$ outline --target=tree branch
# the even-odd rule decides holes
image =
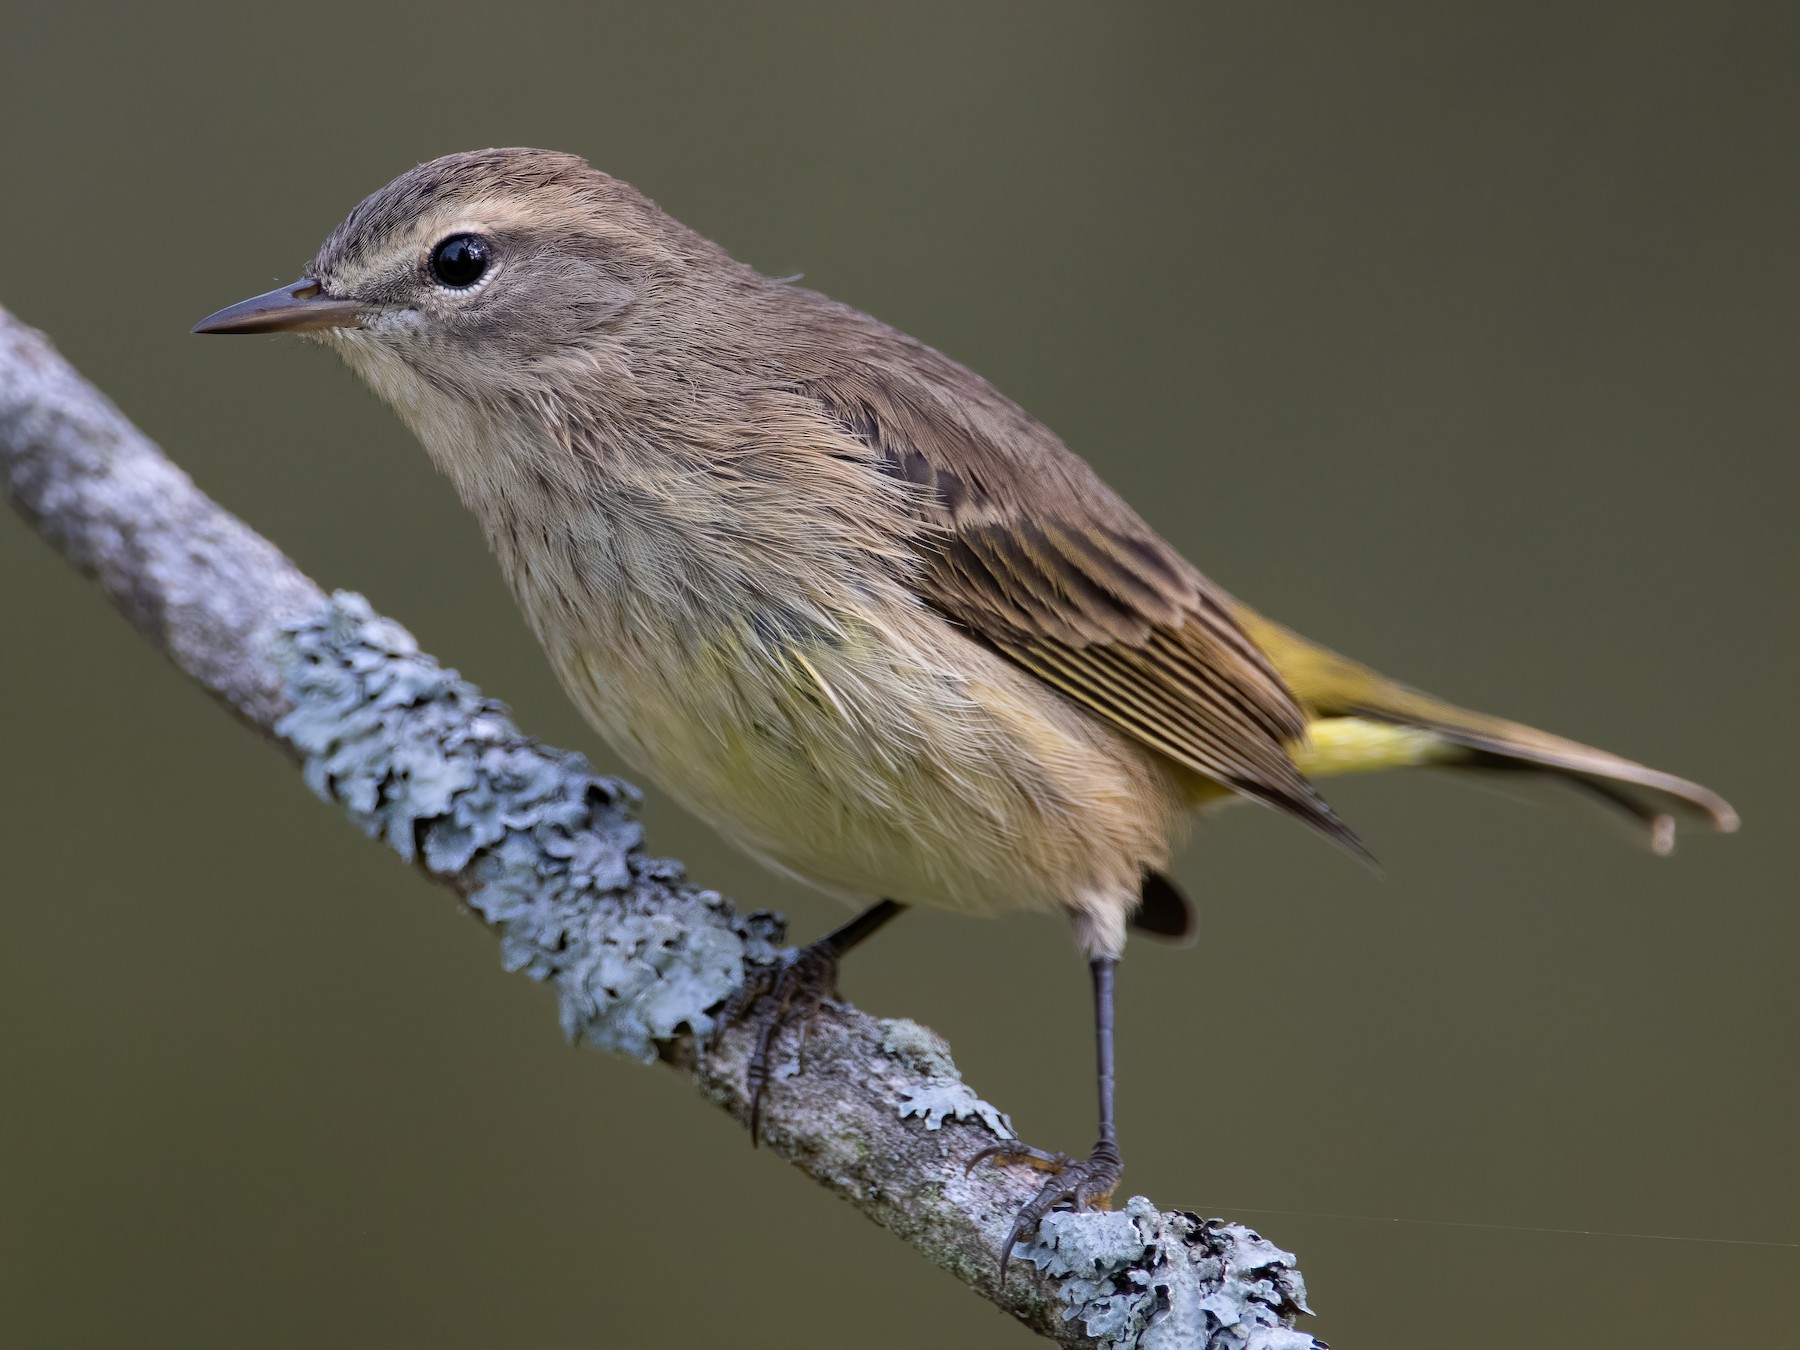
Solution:
[[[631,786],[595,775],[580,755],[546,748],[523,736],[500,706],[422,653],[406,631],[351,594],[326,595],[268,542],[206,497],[38,334],[0,309],[0,477],[14,506],[180,668],[299,763],[307,783],[365,831],[459,895],[500,937],[503,964],[557,988],[566,1035],[646,1062],[659,1059],[691,1079],[703,1096],[743,1121],[748,1035],[716,1026],[717,1011],[751,963],[778,957],[784,923],[766,912],[740,916],[723,897],[685,882],[680,865],[644,855]],[[992,1167],[964,1175],[964,1160],[1011,1131],[1007,1118],[964,1085],[941,1038],[909,1020],[878,1020],[842,1004],[809,1038],[805,1072],[778,1076],[762,1107],[767,1145],[1028,1326],[1063,1345],[1295,1350],[1317,1344],[1291,1324],[1307,1308],[1294,1260],[1248,1229],[1158,1209],[1140,1197],[1113,1214],[1053,1214],[1015,1256],[1004,1288],[997,1283],[999,1246],[1035,1180]]]

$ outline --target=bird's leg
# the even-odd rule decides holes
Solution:
[[[1003,1283],[1014,1246],[1034,1232],[1042,1218],[1055,1207],[1066,1202],[1076,1210],[1105,1209],[1122,1176],[1122,1159],[1118,1147],[1114,1111],[1114,979],[1117,957],[1099,956],[1090,961],[1094,992],[1099,1116],[1099,1137],[1088,1157],[1079,1161],[1064,1154],[1049,1154],[1017,1141],[984,1149],[970,1160],[965,1171],[990,1158],[1004,1164],[1021,1163],[1051,1173],[1051,1177],[1020,1210],[1003,1246],[998,1273]]]
[[[752,968],[721,1014],[724,1025],[747,1021],[756,1029],[756,1040],[746,1072],[746,1086],[750,1099],[749,1124],[753,1148],[759,1141],[760,1105],[771,1074],[772,1049],[778,1032],[790,1021],[798,1021],[801,1028],[800,1051],[802,1055],[812,1021],[836,994],[838,959],[906,908],[897,901],[882,900],[826,935],[773,964]]]

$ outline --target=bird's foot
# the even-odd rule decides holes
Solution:
[[[987,1147],[970,1159],[964,1173],[990,1158],[1002,1165],[1023,1164],[1050,1174],[1050,1178],[1020,1210],[1003,1247],[998,1271],[1003,1284],[1014,1247],[1035,1232],[1044,1216],[1065,1202],[1078,1211],[1105,1209],[1122,1176],[1122,1158],[1112,1139],[1103,1139],[1096,1143],[1088,1158],[1079,1160],[1062,1153],[1049,1154],[1018,1141]]]
[[[799,1054],[803,1056],[811,1025],[837,993],[838,946],[827,937],[773,963],[752,968],[722,1012],[723,1025],[747,1022],[756,1029],[756,1039],[746,1072],[746,1089],[750,1098],[749,1125],[753,1148],[759,1141],[761,1103],[772,1072],[772,1049],[781,1028],[793,1021],[800,1024]]]

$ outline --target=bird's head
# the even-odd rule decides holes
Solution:
[[[633,348],[669,335],[670,315],[703,313],[710,302],[725,303],[754,276],[705,239],[678,224],[637,191],[572,155],[533,149],[494,149],[450,155],[419,165],[367,198],[333,231],[298,281],[219,311],[196,324],[196,333],[297,333],[326,341],[404,414],[468,402],[493,405],[540,398],[563,384],[592,389],[631,378]],[[668,303],[688,291],[695,304]]]

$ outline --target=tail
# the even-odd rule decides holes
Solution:
[[[1311,642],[1239,605],[1236,615],[1248,634],[1267,655],[1309,715],[1308,745],[1296,753],[1296,760],[1309,777],[1417,764],[1534,773],[1556,778],[1625,813],[1646,828],[1652,849],[1661,855],[1672,850],[1677,816],[1682,813],[1724,833],[1738,829],[1739,817],[1725,800],[1702,786],[1591,747],[1502,719],[1469,711],[1399,684]]]

